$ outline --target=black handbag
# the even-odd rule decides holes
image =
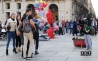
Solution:
[[[10,23],[7,27],[7,32],[9,32],[11,28]]]
[[[22,34],[23,31],[23,28],[22,27],[18,27],[18,32],[19,30]]]

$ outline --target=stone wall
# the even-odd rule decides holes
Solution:
[[[72,10],[73,12],[72,5],[72,0],[67,0],[63,1],[57,1],[51,2],[53,1],[48,1],[48,5],[45,9],[46,13],[48,10],[50,5],[52,4],[56,4],[58,7],[58,14],[59,20],[72,20],[73,16],[72,18]],[[9,14],[14,13],[16,14],[18,10],[17,7],[17,3],[19,3],[19,1],[17,1],[11,0],[11,2],[9,1],[4,2],[4,13],[2,13],[2,5],[0,1],[0,19],[3,23],[6,19],[6,12],[10,12],[11,13]],[[20,8],[21,14],[22,16],[24,14],[26,9],[29,4],[33,4],[35,2],[31,1],[33,2],[29,1],[22,0],[21,5],[21,10]],[[10,3],[10,9],[6,9],[6,3]]]

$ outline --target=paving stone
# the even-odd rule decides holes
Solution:
[[[51,39],[50,41],[40,41],[39,49],[39,53],[41,54],[37,55],[34,55],[34,59],[28,61],[98,61],[98,53],[97,55],[98,51],[98,36],[91,36],[93,45],[92,46],[92,56],[81,56],[81,51],[88,51],[83,48],[78,47],[74,47],[72,37],[74,36],[67,34],[61,36],[57,35],[55,39]],[[21,58],[21,53],[15,54],[12,52],[13,47],[12,46],[12,40],[9,47],[9,56],[6,56],[5,53],[6,46],[1,46],[0,49],[0,59],[1,59],[0,61],[23,61],[22,56]],[[0,41],[0,44],[6,44],[7,41]],[[33,49],[32,47],[34,53],[35,51],[35,45]]]

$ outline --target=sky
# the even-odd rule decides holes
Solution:
[[[98,0],[91,0],[95,11],[96,17],[98,17]]]

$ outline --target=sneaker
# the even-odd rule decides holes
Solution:
[[[88,48],[83,48],[86,50],[88,50]]]
[[[26,60],[26,58],[23,58],[23,60]]]
[[[92,49],[93,48],[88,49],[91,51]]]
[[[33,58],[31,57],[27,57],[27,60],[31,60]]]

